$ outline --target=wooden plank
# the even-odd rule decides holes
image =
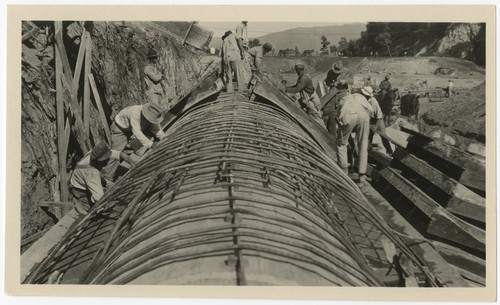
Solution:
[[[82,116],[80,111],[76,93],[72,85],[73,79],[69,62],[65,48],[63,43],[62,32],[62,21],[55,21],[56,27],[55,33],[56,41],[56,49],[59,55],[62,65],[62,69],[63,73],[59,74],[62,83],[66,88],[70,94],[70,99],[68,105],[70,111],[75,119],[75,134],[83,152],[85,153],[89,151],[91,145],[88,136],[83,127]]]
[[[85,33],[88,36],[86,46],[85,58],[84,79],[83,103],[83,116],[84,132],[87,134],[91,134],[89,133],[90,125],[90,87],[88,79],[88,76],[91,72],[92,50],[92,42],[89,31]]]
[[[394,231],[399,233],[398,235],[405,237],[405,242],[416,256],[420,258],[425,265],[430,267],[432,273],[438,281],[445,287],[466,287],[467,285],[459,273],[449,267],[448,262],[444,260],[432,246],[426,242],[412,242],[416,240],[425,240],[423,236],[401,215],[392,207],[390,203],[386,200],[370,185],[363,184],[360,188],[362,192],[378,213]]]
[[[456,180],[462,184],[469,187],[474,190],[477,190],[480,195],[484,194],[485,188],[485,162],[466,152],[460,150],[450,145],[436,141],[427,137],[423,140],[406,132],[390,127],[385,129],[387,134],[385,137],[376,131],[380,136],[386,138],[397,146],[404,148],[411,153],[424,160],[432,166],[448,176]]]
[[[94,78],[92,73],[89,73],[88,77],[89,77],[88,81],[89,81],[97,108],[100,116],[101,122],[103,126],[108,142],[109,143],[111,143],[111,134],[101,101]]]
[[[79,217],[81,215],[74,209],[68,213],[55,225],[45,234],[39,239],[27,250],[21,255],[21,283],[25,280],[33,269],[41,263],[47,256],[52,248],[58,244],[66,233]]]
[[[486,276],[486,264],[485,260],[478,257],[470,254],[462,250],[457,248],[437,241],[433,241],[432,244],[434,247],[446,261],[453,265],[472,273],[483,278]]]
[[[485,223],[485,199],[465,187],[455,180],[449,177],[445,174],[437,170],[422,160],[410,154],[398,146],[392,156],[399,161],[399,162],[444,192],[449,196],[449,201],[445,203],[441,203],[452,213],[479,221]]]
[[[186,32],[182,41],[182,45],[184,45],[186,42],[186,40],[194,24],[194,22],[191,22]]]
[[[88,38],[85,29],[83,29],[82,37],[76,62],[74,72],[73,80],[72,84],[74,92],[78,92],[80,80],[81,73],[87,47],[87,40]]]
[[[470,154],[460,150],[455,147],[422,135],[413,135],[407,139],[410,145],[408,148],[418,156],[428,162],[436,168],[465,185],[483,192],[485,191],[485,163]]]
[[[184,43],[189,44],[199,49],[203,49],[208,46],[212,38],[213,33],[202,27],[197,24],[193,24],[191,28],[190,29],[189,34],[186,38]]]
[[[91,146],[87,135],[84,131],[83,123],[81,118],[81,114],[78,103],[74,95],[70,94],[71,97],[68,102],[67,105],[75,120],[74,130],[76,138],[80,145],[82,150],[84,153],[88,152]],[[72,90],[71,89],[71,85],[67,82],[65,77],[60,77],[64,86],[65,86],[68,91]]]
[[[62,70],[68,84],[69,85],[71,96],[75,93],[73,89],[72,82],[73,84],[73,77],[71,68],[65,47],[64,46],[63,38],[62,33],[62,22],[58,21],[56,21],[56,23],[60,23],[59,30],[58,28],[55,32],[55,37],[56,47],[59,51],[63,69]]]
[[[461,245],[475,251],[485,252],[485,232],[482,230],[457,218],[443,208],[414,185],[394,170],[388,167],[374,172],[374,180],[379,181],[382,179],[387,183],[393,186],[393,189],[410,202],[419,210],[427,216],[430,220],[426,228],[426,232],[438,237]],[[423,224],[417,224],[422,226]]]
[[[65,136],[64,149],[63,151],[65,156],[67,156],[68,148],[70,139],[71,131],[71,125],[68,117],[66,117],[65,130]]]
[[[56,75],[56,105],[57,127],[57,133],[58,137],[57,141],[58,147],[59,180],[60,192],[60,200],[67,201],[69,197],[69,191],[67,183],[66,160],[66,153],[65,145],[67,141],[66,137],[65,126],[64,98],[63,91],[64,89],[61,82],[61,74],[63,69],[59,51],[56,47],[55,54],[56,67],[55,71]],[[56,22],[55,25],[56,31],[62,27],[62,22]]]

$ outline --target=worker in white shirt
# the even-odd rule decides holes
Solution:
[[[163,109],[158,105],[147,103],[148,104],[130,106],[120,111],[114,120],[111,126],[111,149],[121,151],[126,147],[132,135],[138,140],[144,149],[150,148],[153,144],[152,138],[154,137],[161,140],[165,135],[160,125],[163,119]]]

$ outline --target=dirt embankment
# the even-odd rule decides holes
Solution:
[[[426,113],[422,116],[423,121],[430,125],[442,127],[452,133],[456,133],[461,136],[485,143],[486,134],[485,121],[486,112],[485,111],[485,83],[483,83],[467,91],[464,91],[457,95],[452,96],[444,101],[433,106],[431,110]]]
[[[22,239],[51,226],[56,220],[37,206],[40,201],[59,201],[56,114],[53,33],[54,29],[53,22],[24,22],[24,26],[27,39],[23,41],[22,118],[22,179],[21,210]],[[200,61],[203,54],[190,46],[182,46],[161,27],[152,23],[97,22],[91,23],[86,22],[86,27],[90,30],[92,38],[92,69],[108,121],[109,123],[117,112],[127,106],[145,103],[143,76],[143,68],[147,60],[146,55],[149,46],[154,46],[160,54],[160,69],[165,73],[164,89],[172,103],[189,91],[197,81],[204,68]],[[72,135],[68,151],[68,169],[82,156]],[[65,31],[64,37],[70,63],[74,66],[78,52],[78,46],[72,45],[73,41]],[[102,135],[102,127],[95,106],[91,106],[91,134]],[[62,26],[66,29],[72,22],[64,22]],[[92,138],[94,143],[100,139]]]

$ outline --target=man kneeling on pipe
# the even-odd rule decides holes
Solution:
[[[78,200],[81,204],[87,210],[101,198],[104,192],[104,187],[108,186],[109,182],[101,176],[101,170],[106,166],[113,164],[117,164],[122,160],[134,165],[135,163],[126,153],[115,150],[111,150],[106,142],[100,142],[78,162],[70,178],[70,189],[74,199]]]
[[[142,156],[148,149],[152,147],[155,139],[161,140],[165,135],[160,125],[163,119],[163,114],[164,110],[161,106],[154,104],[149,103],[142,105],[135,105],[127,107],[120,111],[116,116],[111,126],[111,150],[123,151],[127,146],[133,146],[131,142],[132,135],[136,139],[140,147],[135,152],[138,156]],[[103,175],[112,182],[119,164],[112,164],[103,169]]]

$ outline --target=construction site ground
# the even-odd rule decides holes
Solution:
[[[430,95],[420,98],[420,109],[418,123],[422,132],[430,133],[439,130],[453,137],[458,147],[462,144],[468,145],[471,140],[484,142],[485,136],[485,70],[471,62],[454,58],[432,57],[401,57],[397,58],[367,58],[367,63],[363,65],[360,72],[354,76],[354,87],[359,88],[363,86],[364,80],[370,77],[376,86],[389,74],[393,88],[398,88],[402,95],[410,91],[424,96],[427,91]],[[306,70],[313,79],[315,85],[324,79],[332,64],[340,60],[348,70],[357,66],[364,58],[310,57],[287,57],[269,56],[264,58],[264,70],[268,71],[278,83],[282,78],[286,80],[288,85],[294,84],[296,79],[294,68],[295,62],[300,61],[305,64]],[[454,85],[455,95],[446,99],[444,90],[451,78]],[[442,74],[438,72],[439,68],[451,74]]]

